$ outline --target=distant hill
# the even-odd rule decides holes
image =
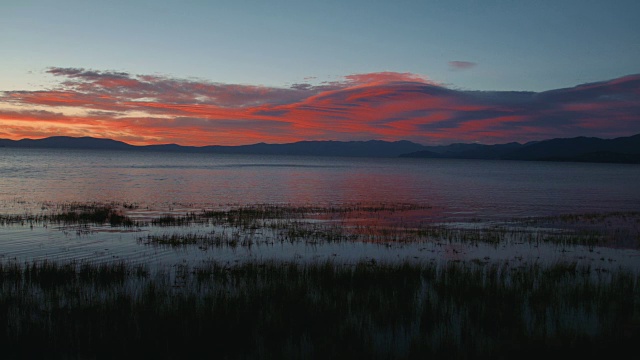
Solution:
[[[338,141],[304,141],[286,144],[270,144],[260,143],[251,145],[233,146],[205,146],[201,147],[187,146],[182,146],[174,144],[139,146],[135,146],[122,142],[109,139],[102,139],[87,137],[51,137],[37,140],[28,139],[14,140],[0,139],[0,146],[6,147],[29,148],[82,149],[155,151],[199,153],[286,155],[329,156],[378,157],[397,157],[402,154],[417,151],[423,148],[422,145],[407,141],[388,142],[379,140],[342,142]]]
[[[634,136],[611,139],[603,139],[591,137],[561,138],[523,144],[515,143],[492,145],[470,144],[455,144],[444,146],[425,146],[426,149],[411,153],[403,154],[400,157],[421,158],[442,158],[475,159],[524,160],[549,161],[598,162],[623,163],[640,163],[640,134]]]
[[[640,154],[640,134],[629,137],[625,137],[607,140],[593,137],[581,137],[561,139],[553,139],[540,142],[523,147],[505,155],[504,159],[527,160],[553,160],[589,158],[598,153],[608,153],[607,157],[621,156],[627,154]]]
[[[492,145],[458,143],[444,146],[426,146],[408,141],[389,142],[377,140],[363,141],[306,141],[284,144],[270,144],[262,143],[238,146],[182,146],[174,144],[136,146],[115,140],[86,137],[66,137],[58,136],[35,140],[31,139],[15,140],[0,139],[0,147],[74,149],[121,150],[201,153],[324,156],[384,157],[475,159],[557,161],[627,163],[640,164],[640,134],[632,136],[608,139],[582,137],[555,139],[521,144],[516,142]]]
[[[206,146],[198,149],[198,151],[212,153],[239,154],[291,155],[318,156],[341,156],[364,157],[397,157],[404,153],[417,151],[423,148],[422,145],[406,141],[389,142],[376,140],[368,141],[351,141],[347,142],[335,141],[303,141],[294,143],[282,144],[268,144],[262,143],[250,145],[236,146]]]
[[[492,145],[470,144],[459,143],[443,146],[424,146],[425,150],[400,155],[403,157],[428,158],[444,158],[479,159],[500,159],[507,154],[524,146],[516,142],[512,143]]]
[[[14,141],[15,140],[0,139],[0,146],[6,147],[29,148],[47,148],[70,149],[95,149],[124,150],[133,149],[137,147],[116,140],[87,137],[74,137],[56,136],[42,139],[25,139]]]

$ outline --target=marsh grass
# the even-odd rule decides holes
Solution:
[[[31,213],[7,215],[0,215],[0,225],[4,226],[18,223],[23,225],[28,224],[31,226],[43,224],[83,225],[94,224],[102,225],[107,224],[116,227],[130,227],[142,225],[123,214],[123,209],[134,209],[135,205],[125,203],[121,204],[115,203],[108,204],[96,203],[63,203],[61,204],[43,204],[40,213],[36,214]]]
[[[80,234],[92,232],[92,226],[105,226],[131,228],[181,228],[173,234],[153,235],[138,238],[139,243],[174,246],[195,245],[205,248],[212,246],[248,246],[265,241],[260,234],[267,232],[273,235],[270,241],[319,243],[352,241],[378,243],[404,243],[425,241],[474,244],[484,243],[496,246],[511,242],[524,242],[533,244],[550,243],[559,245],[608,246],[638,249],[640,245],[640,212],[619,212],[604,214],[573,214],[532,218],[508,219],[501,221],[489,221],[445,222],[430,218],[431,207],[414,204],[345,204],[338,206],[300,206],[285,204],[258,204],[185,212],[180,214],[166,213],[155,216],[148,221],[136,220],[127,215],[128,211],[139,209],[135,204],[66,203],[44,205],[39,214],[0,215],[0,225],[34,225],[60,224],[66,229],[76,227]],[[202,235],[186,233],[182,228],[197,228],[212,227],[225,230],[216,234],[206,234]]]
[[[246,234],[236,230],[230,230],[224,229],[219,231],[213,231],[206,233],[197,233],[193,232],[164,234],[149,234],[145,236],[138,237],[137,241],[145,245],[168,246],[175,248],[190,246],[198,246],[200,249],[205,250],[211,247],[220,248],[225,246],[234,248],[239,246],[246,247],[250,247],[257,243],[252,234]]]
[[[484,260],[386,264],[372,260],[354,264],[251,261],[234,264],[214,262],[199,266],[182,265],[150,270],[146,266],[123,263],[97,264],[82,262],[0,262],[0,344],[6,358],[103,358],[126,357],[183,358],[208,354],[216,358],[316,359],[333,358],[446,358],[463,359],[555,356],[610,357],[634,349],[640,339],[640,275],[630,270],[593,268],[575,263],[551,264]],[[68,203],[43,205],[40,212],[0,216],[0,226],[26,226],[60,224],[62,229],[75,228],[90,232],[93,227],[140,228],[149,233],[136,239],[144,245],[178,247],[247,247],[267,242],[313,243],[358,242],[393,244],[432,242],[439,244],[490,244],[497,247],[516,243],[599,246],[640,248],[640,213],[583,214],[487,221],[450,222],[429,218],[430,207],[407,204],[350,204],[335,206],[249,205],[178,213],[164,213],[147,221],[133,220],[127,212],[139,209],[135,204]]]
[[[623,269],[602,274],[569,262],[544,267],[535,263],[515,266],[508,263],[450,262],[444,265],[404,263],[361,262],[356,264],[268,262],[253,261],[234,265],[213,262],[199,267],[184,265],[150,271],[143,266],[130,266],[123,263],[94,265],[83,263],[0,263],[0,343],[6,357],[72,358],[125,357],[180,358],[206,354],[216,358],[300,358],[314,359],[354,357],[363,358],[421,358],[433,356],[459,359],[561,354],[567,355],[610,356],[633,348],[640,339],[640,277]]]
[[[523,224],[534,227],[550,227],[564,229],[566,232],[575,234],[581,237],[587,237],[596,238],[593,242],[600,245],[623,248],[629,248],[640,249],[640,212],[632,212],[587,213],[581,214],[566,214],[555,216],[550,216],[520,219],[517,220]]]
[[[579,245],[592,249],[598,246],[605,246],[624,243],[630,248],[635,249],[640,248],[640,243],[629,230],[570,229],[538,227],[526,224],[508,223],[497,225],[480,223],[470,227],[444,223],[378,225],[374,224],[352,224],[346,219],[328,221],[302,218],[304,219],[267,219],[245,223],[223,221],[204,225],[188,225],[160,234],[150,234],[138,238],[139,242],[147,245],[174,246],[197,245],[207,249],[204,245],[221,246],[250,246],[263,243],[296,243],[319,244],[349,242],[356,242],[386,244],[401,244],[425,242],[469,245],[488,244],[497,248],[505,245],[526,243],[536,246],[543,244],[551,244],[565,247]],[[195,233],[192,229],[206,229],[211,227],[215,229],[206,233]]]

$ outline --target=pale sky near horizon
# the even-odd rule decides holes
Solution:
[[[608,81],[640,73],[640,1],[567,0],[515,1],[502,0],[398,1],[121,1],[61,1],[0,0],[0,110],[5,110],[6,131],[0,137],[38,136],[16,112],[23,116],[27,108],[72,116],[80,114],[63,108],[57,103],[10,98],[7,94],[18,91],[71,90],[63,83],[89,79],[53,69],[80,69],[108,74],[126,73],[129,78],[151,76],[194,83],[262,87],[270,90],[323,86],[348,81],[349,76],[379,73],[409,74],[450,90],[461,91],[526,91],[537,92],[574,87],[581,84]],[[339,133],[286,131],[280,128],[278,135],[265,129],[265,141],[286,141],[299,139],[350,138],[346,129]],[[193,122],[206,121],[211,131],[211,112],[202,117],[184,113],[162,114]],[[120,138],[140,143],[172,140],[161,134],[135,139],[133,135],[122,132]],[[399,131],[398,133],[368,131],[366,136],[391,139],[408,138]],[[117,109],[104,106],[89,107],[83,102],[83,116]],[[412,124],[418,129],[432,129],[437,116]],[[486,134],[475,137],[452,135],[449,140],[496,139]],[[237,106],[284,104],[281,98],[273,102],[258,100]],[[76,134],[98,134],[93,122]],[[427,142],[432,138],[426,133],[412,139]],[[51,125],[50,132],[72,134],[56,126]],[[234,144],[230,132],[222,142]],[[270,109],[269,114],[284,113],[282,109]],[[232,121],[234,115],[225,113],[224,121]],[[206,94],[191,100],[201,104]],[[244,113],[242,120],[258,120]],[[247,142],[262,138],[255,133]],[[440,132],[437,139],[449,139]],[[160,126],[150,120],[148,126]],[[216,141],[211,137],[200,142]]]

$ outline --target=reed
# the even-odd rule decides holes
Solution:
[[[0,263],[0,342],[6,357],[82,358],[136,356],[169,358],[197,356],[204,353],[219,358],[330,358],[349,356],[373,358],[413,358],[433,356],[457,359],[505,357],[531,355],[615,356],[622,351],[632,350],[640,339],[640,276],[621,269],[604,274],[567,262],[545,267],[534,263],[516,266],[506,263],[384,263],[369,261],[350,264],[327,262],[303,264],[287,262],[253,261],[234,265],[214,262],[197,267],[185,265],[154,270],[122,263],[105,264],[36,262],[23,264]]]
[[[191,232],[183,233],[159,234],[152,234],[142,237],[138,237],[137,242],[147,245],[176,247],[197,246],[204,250],[210,247],[215,247],[219,248],[224,246],[233,247],[241,246],[246,247],[250,247],[255,243],[253,237],[247,234],[243,234],[239,231],[227,231],[223,230],[218,232],[214,231],[207,233],[195,233]]]
[[[317,243],[324,242],[358,241],[384,243],[396,243],[425,241],[465,243],[469,244],[486,243],[497,246],[506,242],[551,243],[561,245],[610,246],[640,248],[640,212],[616,212],[604,214],[569,214],[532,218],[506,219],[502,221],[486,221],[470,219],[465,223],[455,223],[430,220],[428,213],[431,207],[414,204],[346,204],[325,206],[278,204],[257,204],[214,209],[206,209],[179,214],[166,213],[151,219],[148,223],[131,219],[125,212],[138,208],[135,204],[65,203],[43,205],[41,214],[0,215],[0,225],[6,226],[14,224],[27,225],[54,223],[68,226],[83,225],[90,231],[90,226],[107,224],[114,227],[203,227],[210,226],[233,229],[249,245],[260,240],[252,237],[255,233],[272,232],[276,240],[294,242],[305,241]],[[140,241],[147,244],[160,244],[173,245],[182,244],[223,243],[227,241],[204,239],[188,239],[181,229],[166,238],[151,238]]]
[[[42,212],[37,214],[28,213],[22,214],[18,214],[0,215],[0,225],[4,226],[18,223],[22,225],[28,224],[32,226],[35,224],[45,224],[49,223],[69,225],[79,225],[94,224],[101,225],[108,224],[115,227],[130,227],[142,225],[134,221],[123,213],[121,209],[132,209],[136,206],[126,203],[122,204],[110,203],[112,204],[92,203],[64,203],[55,205],[49,204],[42,207]]]

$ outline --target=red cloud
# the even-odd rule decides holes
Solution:
[[[640,133],[640,75],[633,75],[608,81],[539,93],[525,92],[485,92],[452,90],[416,74],[387,72],[349,75],[342,81],[319,85],[301,84],[285,88],[225,84],[114,72],[77,69],[53,68],[48,72],[63,79],[55,89],[44,91],[23,91],[5,92],[0,95],[0,122],[4,136],[14,139],[58,135],[108,137],[136,144],[175,143],[186,145],[236,145],[260,142],[282,143],[303,140],[364,140],[373,139],[396,140],[407,139],[427,144],[463,141],[478,141],[487,143],[538,140],[544,137],[590,136],[613,137]],[[472,66],[457,63],[458,67]]]
[[[462,70],[469,69],[476,66],[477,64],[473,62],[465,61],[450,61],[448,64],[452,70]]]
[[[358,84],[365,84],[369,85],[376,84],[396,82],[414,82],[425,83],[429,82],[427,78],[423,76],[415,74],[409,73],[383,72],[377,72],[379,73],[357,74],[345,76],[345,79],[353,83]]]

